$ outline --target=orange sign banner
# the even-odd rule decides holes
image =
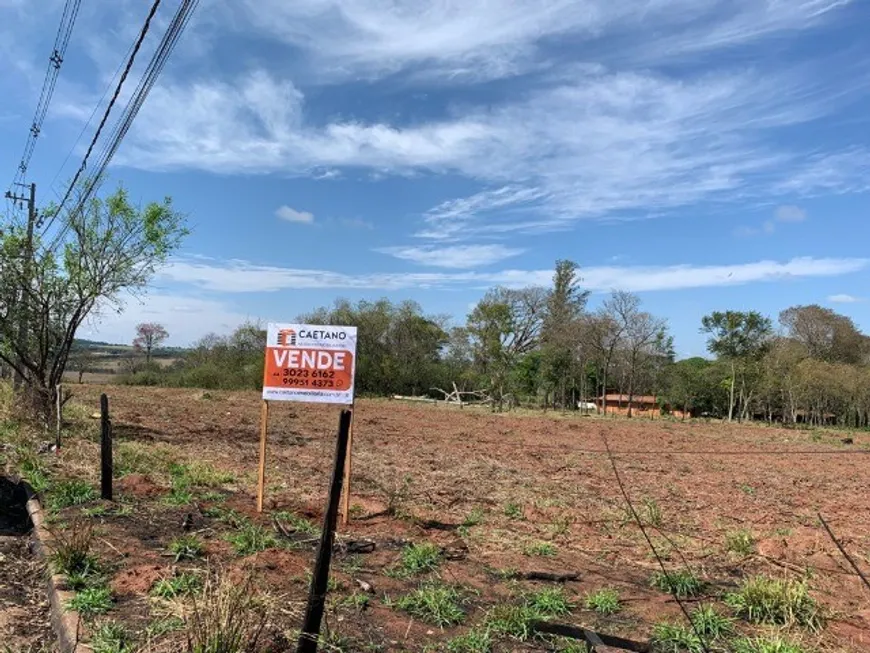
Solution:
[[[309,325],[268,324],[263,399],[276,400],[349,404],[353,403],[353,391],[355,364],[356,328]]]

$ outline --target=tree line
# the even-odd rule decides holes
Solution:
[[[455,388],[485,398],[498,410],[521,405],[549,409],[572,410],[585,405],[607,406],[600,398],[611,394],[629,417],[653,396],[659,412],[740,420],[760,419],[788,423],[870,425],[870,341],[849,318],[819,306],[796,306],[780,313],[777,324],[758,312],[714,312],[701,320],[711,358],[676,359],[667,321],[644,310],[638,295],[614,290],[596,310],[589,310],[578,267],[573,261],[557,261],[550,287],[492,288],[481,298],[461,325],[453,325],[448,315],[427,315],[415,301],[340,301],[298,317],[300,322],[358,326],[357,393],[361,395],[399,395],[441,398]],[[262,381],[265,330],[249,323],[227,336],[210,334],[197,343],[189,353],[167,369],[148,368],[129,377],[127,381],[211,388],[259,388]]]

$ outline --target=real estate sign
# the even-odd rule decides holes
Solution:
[[[268,323],[263,395],[263,400],[347,404],[353,404],[355,361],[357,334],[357,327],[275,323]]]

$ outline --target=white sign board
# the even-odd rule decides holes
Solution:
[[[289,401],[344,404],[353,404],[355,361],[357,334],[357,327],[275,323],[269,323],[267,329],[267,340],[263,392],[263,399],[273,401]]]

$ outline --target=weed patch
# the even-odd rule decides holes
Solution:
[[[447,642],[446,648],[448,653],[489,653],[492,649],[492,638],[488,630],[482,629],[472,629],[464,634],[453,638]]]
[[[253,590],[253,580],[250,576],[245,582],[235,583],[227,577],[219,578],[210,576],[205,582],[199,596],[193,594],[191,611],[185,623],[188,639],[187,650],[191,653],[223,653],[258,650],[258,642],[268,618],[268,611],[263,601],[256,596]]]
[[[51,510],[57,511],[67,507],[81,505],[93,501],[96,497],[96,492],[93,486],[89,483],[85,481],[77,479],[70,479],[53,484],[49,493],[48,500],[48,505]]]
[[[431,581],[423,584],[415,590],[395,601],[395,607],[434,625],[441,627],[456,625],[462,623],[465,617],[463,606],[465,598],[459,588],[436,581]]]
[[[243,525],[237,532],[225,535],[225,539],[231,544],[236,554],[240,556],[245,556],[260,552],[264,550],[278,546],[278,541],[273,533],[260,526],[255,524],[248,523]]]
[[[819,605],[809,594],[806,581],[783,580],[762,576],[757,576],[744,581],[739,590],[726,596],[725,603],[734,610],[737,615],[753,623],[781,625],[799,625],[814,631],[821,629],[823,621],[822,612]]]
[[[734,620],[719,613],[714,607],[708,605],[695,608],[691,615],[692,622],[694,626],[694,630],[706,641],[714,641],[729,636],[734,630]]]
[[[84,618],[89,618],[106,613],[112,608],[112,597],[110,589],[104,586],[98,586],[96,587],[87,587],[77,592],[73,598],[66,604],[68,609],[76,611]]]
[[[119,623],[112,621],[100,625],[94,632],[91,639],[91,647],[94,653],[133,653],[134,649],[132,638],[126,629]]]
[[[197,559],[203,555],[204,551],[204,547],[202,541],[195,535],[183,535],[177,537],[170,542],[168,546],[168,550],[174,557],[175,562]]]
[[[400,560],[397,566],[389,571],[396,577],[405,578],[429,572],[438,568],[441,562],[441,553],[439,547],[433,543],[425,542],[406,546],[402,551]]]
[[[651,585],[658,590],[677,596],[679,598],[687,598],[697,596],[704,590],[705,583],[689,570],[682,570],[680,571],[666,573],[662,572],[658,572],[654,574],[651,580]]]
[[[151,588],[151,595],[159,598],[168,599],[190,595],[196,592],[201,588],[203,583],[201,577],[194,573],[186,572],[170,578],[159,579]]]
[[[737,640],[732,643],[732,653],[810,653],[809,649],[791,641],[782,638],[778,636],[771,637],[743,638]]]
[[[659,653],[703,653],[704,649],[701,641],[691,627],[680,624],[666,623],[660,623],[653,626],[652,639],[655,651]]]
[[[567,615],[571,612],[573,606],[562,587],[553,587],[543,589],[528,595],[525,598],[526,606],[537,616],[544,619]]]
[[[511,519],[519,520],[523,519],[523,511],[522,506],[514,502],[508,502],[504,507],[504,515]]]
[[[751,555],[754,551],[754,539],[752,533],[744,528],[736,531],[731,531],[726,534],[725,541],[725,549],[730,552],[745,557]]]
[[[523,549],[523,554],[528,556],[553,557],[557,555],[557,549],[554,544],[547,542],[533,542],[525,545]]]
[[[617,590],[610,588],[604,588],[592,593],[588,594],[584,601],[584,606],[600,614],[607,615],[611,615],[620,612],[622,608],[619,594]]]

